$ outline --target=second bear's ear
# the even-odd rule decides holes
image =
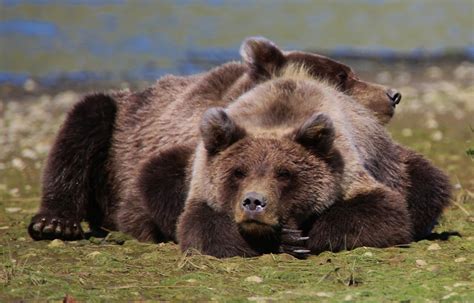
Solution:
[[[268,79],[271,75],[275,73],[285,65],[286,59],[282,51],[271,41],[262,37],[252,37],[245,39],[240,48],[240,54],[243,60],[251,69],[251,75],[257,79]]]
[[[317,113],[303,123],[294,133],[294,140],[298,143],[320,154],[327,154],[332,148],[335,137],[335,130],[332,121],[329,116],[322,113]]]
[[[245,136],[245,130],[236,124],[227,114],[223,108],[216,107],[210,109],[205,112],[200,126],[200,130],[204,145],[209,154],[215,154],[225,149]]]

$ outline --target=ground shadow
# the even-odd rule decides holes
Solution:
[[[446,232],[436,233],[437,232],[432,233],[426,237],[419,240],[425,240],[434,241],[438,240],[445,241],[449,240],[449,238],[454,236],[462,238],[462,236],[459,232],[455,231],[444,231]]]

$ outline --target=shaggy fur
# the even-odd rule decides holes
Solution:
[[[176,241],[175,223],[184,205],[193,171],[194,152],[200,140],[199,126],[202,115],[208,108],[218,106],[226,107],[259,84],[286,73],[287,77],[294,68],[304,66],[309,77],[321,79],[352,97],[343,102],[362,104],[369,111],[359,108],[367,115],[384,123],[390,119],[394,108],[386,94],[387,88],[362,81],[346,66],[328,58],[303,52],[283,52],[267,40],[260,38],[245,40],[241,52],[244,63],[228,63],[202,74],[186,77],[166,76],[146,91],[134,93],[116,92],[108,95],[102,94],[88,96],[70,112],[55,141],[44,174],[42,203],[38,214],[33,217],[29,229],[30,234],[35,240],[59,238],[67,240],[81,238],[80,221],[87,220],[93,228],[117,229],[128,232],[143,241]],[[404,189],[404,184],[412,184],[410,188],[417,188],[417,194],[407,194],[414,202],[409,205],[414,221],[419,222],[424,235],[447,204],[449,193],[449,184],[443,174],[412,152],[400,148],[401,152],[406,152],[403,164],[415,167],[405,178],[387,178],[384,174],[388,169],[378,161],[366,161],[367,171],[374,175],[373,179],[396,191]],[[221,225],[223,234],[236,232],[226,218],[219,215],[195,214],[209,219],[209,228],[214,229]],[[327,163],[329,170],[338,171],[343,164],[342,158],[335,153],[335,158]],[[419,180],[431,178],[432,171],[439,172],[430,185],[436,188],[418,186]],[[286,107],[275,107],[273,119],[277,119],[286,112]],[[229,242],[218,246],[227,247],[229,256],[237,254],[233,245]],[[242,255],[252,255],[259,252],[253,248],[244,248]],[[399,152],[388,149],[383,157],[396,157]],[[270,244],[260,252],[274,249]],[[286,88],[290,90],[294,85],[287,81]],[[221,248],[207,246],[203,251]],[[445,194],[437,196],[430,192],[437,192]],[[425,208],[434,208],[428,213]],[[197,206],[209,210],[208,206]],[[199,232],[196,228],[190,234]]]
[[[111,144],[113,129],[117,108],[116,102],[112,97],[102,94],[95,94],[86,97],[74,106],[68,115],[66,121],[58,135],[48,158],[43,178],[42,204],[37,214],[32,218],[32,222],[29,227],[29,232],[33,240],[59,238],[71,240],[84,237],[79,223],[85,219],[95,226],[110,226],[110,215],[107,208],[107,173],[105,166]]]
[[[364,107],[325,83],[315,80],[301,68],[300,74],[281,72],[279,77],[274,78],[256,87],[236,100],[226,109],[211,109],[205,113],[201,126],[202,143],[198,146],[193,165],[191,184],[185,208],[178,225],[178,240],[183,250],[194,248],[219,257],[226,257],[239,250],[234,248],[228,251],[222,247],[208,251],[204,247],[214,247],[224,240],[220,228],[214,228],[197,235],[192,230],[203,230],[199,225],[208,223],[197,221],[195,211],[207,208],[199,204],[204,204],[218,213],[224,213],[228,221],[221,224],[236,224],[238,232],[232,236],[225,234],[225,240],[239,247],[243,240],[247,245],[240,248],[247,253],[248,245],[257,254],[262,244],[253,247],[250,243],[261,243],[270,237],[276,243],[283,225],[302,230],[304,235],[310,236],[305,246],[315,253],[328,249],[337,250],[362,246],[384,247],[397,244],[407,243],[413,240],[413,230],[406,200],[406,170],[395,145],[381,126]],[[258,193],[265,202],[265,207],[257,213],[247,212],[242,203],[248,193]],[[279,171],[285,171],[285,177],[280,176]],[[216,243],[203,245],[202,241]],[[276,246],[272,252],[279,252]]]

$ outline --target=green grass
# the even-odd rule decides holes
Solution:
[[[26,101],[20,106],[11,101],[3,102],[2,142],[5,147],[0,155],[0,290],[0,301],[27,300],[62,300],[67,294],[80,301],[166,300],[195,301],[275,301],[382,302],[386,301],[415,302],[474,302],[474,159],[465,152],[473,147],[474,136],[469,126],[474,115],[474,109],[468,105],[474,98],[473,87],[458,87],[456,92],[448,94],[441,89],[433,88],[427,92],[414,89],[414,95],[405,98],[389,130],[396,140],[424,154],[449,174],[455,188],[453,204],[446,212],[435,231],[447,237],[436,240],[425,240],[405,246],[384,249],[360,248],[335,254],[328,252],[299,261],[288,255],[266,255],[256,258],[233,258],[220,260],[209,256],[181,254],[176,244],[158,244],[140,243],[119,233],[113,233],[104,239],[93,239],[74,242],[48,241],[33,242],[26,233],[26,226],[39,205],[39,184],[41,165],[66,109],[71,103],[58,104],[58,100]],[[29,127],[21,128],[25,121],[29,121]]]

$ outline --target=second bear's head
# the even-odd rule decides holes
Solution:
[[[242,45],[240,50],[241,56],[244,62],[250,69],[250,74],[256,81],[263,81],[277,74],[281,71],[285,71],[287,66],[300,66],[312,75],[315,79],[324,79],[338,88],[338,90],[345,93],[364,106],[372,112],[382,124],[388,123],[394,114],[396,105],[401,101],[401,94],[395,89],[386,87],[382,85],[361,80],[350,67],[330,58],[323,56],[307,52],[295,51],[283,51],[271,41],[262,37],[250,37],[245,40]]]

